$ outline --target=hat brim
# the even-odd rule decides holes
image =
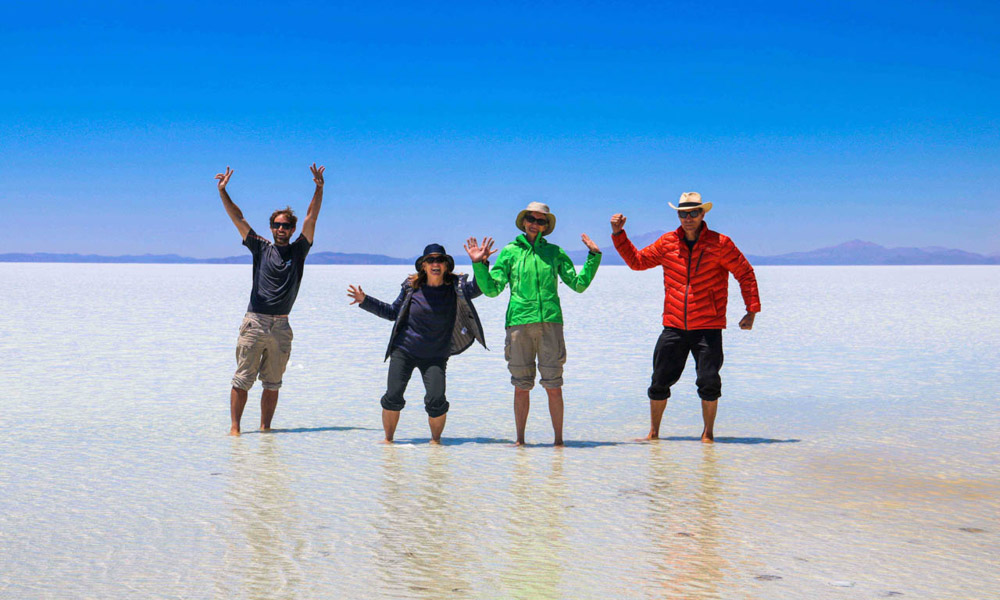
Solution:
[[[418,272],[422,269],[422,265],[424,261],[428,256],[439,255],[443,256],[447,259],[448,273],[454,272],[455,264],[454,260],[452,256],[447,254],[442,254],[433,253],[418,258],[415,262],[415,268]]]
[[[694,210],[700,207],[703,211],[703,214],[707,213],[711,210],[712,206],[712,202],[705,202],[699,205],[700,206],[695,206],[680,208],[668,202],[668,206],[675,210],[682,211],[687,211]]]
[[[556,224],[556,219],[555,215],[551,213],[542,213],[547,215],[548,224],[545,230],[540,234],[544,236],[552,233]],[[531,212],[536,212],[525,209],[518,213],[515,222],[516,227],[520,230],[526,232],[523,223],[524,217]]]

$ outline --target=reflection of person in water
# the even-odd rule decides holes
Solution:
[[[426,389],[424,400],[431,434],[431,443],[439,444],[449,408],[445,395],[447,362],[450,356],[465,351],[475,340],[485,346],[482,326],[471,300],[482,294],[475,280],[469,281],[466,275],[454,276],[454,261],[440,244],[428,244],[415,264],[416,272],[402,282],[400,294],[391,305],[366,294],[360,286],[348,286],[348,296],[363,309],[385,319],[395,321],[385,358],[390,360],[386,393],[381,397],[382,419],[386,442],[391,444],[405,401],[403,397],[414,368],[419,369]]]
[[[540,484],[529,455],[521,454],[515,460],[510,492],[512,496],[507,524],[510,551],[505,554],[510,562],[500,577],[506,587],[499,596],[514,598],[549,598],[572,597],[561,593],[562,575],[565,571],[562,555],[566,550],[564,545],[566,500],[569,493],[563,473],[563,454],[553,454],[549,471]]]
[[[259,441],[256,453],[243,444],[233,444],[229,483],[224,495],[233,515],[231,521],[243,537],[232,539],[225,553],[224,581],[217,587],[216,597],[289,598],[299,597],[304,578],[300,566],[307,558],[301,554],[309,545],[300,536],[303,526],[300,512],[290,485],[288,465],[282,458],[279,444],[274,437],[264,436]],[[223,588],[235,582],[242,582],[242,591]]]
[[[656,574],[657,596],[668,597],[715,597],[723,592],[723,580],[728,570],[728,563],[720,548],[732,546],[727,538],[729,532],[720,509],[726,502],[724,487],[720,485],[718,467],[713,449],[708,448],[698,465],[696,479],[676,477],[684,471],[661,445],[652,446],[649,464],[649,492],[652,499],[648,516],[648,526],[644,527],[651,535],[650,544],[656,553],[652,560],[658,566]]]
[[[452,477],[455,467],[451,462],[451,454],[443,450],[427,453],[425,464],[416,466],[403,462],[421,459],[410,453],[404,453],[392,445],[384,450],[382,465],[382,484],[379,496],[380,513],[373,521],[378,534],[377,559],[379,588],[371,590],[370,596],[387,598],[418,597],[436,600],[443,597],[459,599],[478,597],[469,578],[476,573],[469,563],[479,550],[468,542],[477,521],[460,499],[469,498],[466,491],[458,487],[467,483]]]

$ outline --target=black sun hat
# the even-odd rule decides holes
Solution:
[[[424,249],[422,254],[415,262],[415,270],[420,271],[422,267],[422,264],[426,258],[432,255],[443,255],[447,261],[448,269],[448,273],[453,272],[455,263],[453,257],[447,254],[445,248],[439,244],[432,243],[427,245]]]

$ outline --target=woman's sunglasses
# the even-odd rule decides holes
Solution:
[[[424,259],[423,262],[433,264],[445,264],[448,262],[446,257],[441,255],[432,255]]]
[[[548,222],[547,219],[543,218],[539,219],[534,217],[530,215],[526,215],[523,220],[528,223],[536,224],[543,227],[547,226]]]

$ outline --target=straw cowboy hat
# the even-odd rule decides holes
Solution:
[[[672,208],[679,211],[687,211],[697,209],[699,208],[703,210],[703,213],[708,213],[712,207],[712,202],[703,203],[700,194],[696,192],[685,192],[680,197],[678,207],[668,202],[668,205]]]
[[[548,223],[545,230],[541,232],[541,235],[548,235],[554,230],[556,223],[556,216],[550,212],[548,205],[538,202],[530,202],[526,208],[518,213],[515,223],[516,227],[522,231],[526,231],[523,224],[524,217],[529,213],[534,212],[545,213]]]

